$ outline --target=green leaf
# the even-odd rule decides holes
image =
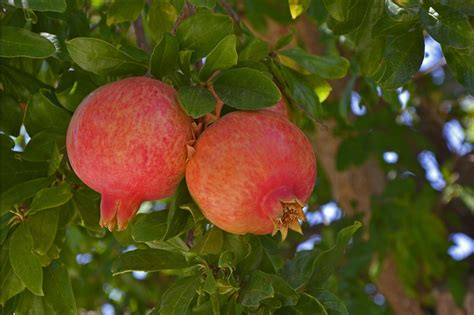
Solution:
[[[103,229],[99,226],[100,214],[99,208],[100,204],[100,195],[92,190],[86,187],[81,187],[74,191],[74,196],[71,200],[74,208],[78,211],[82,220],[82,224],[88,229],[95,232],[103,233]]]
[[[161,241],[164,237],[166,232],[167,226],[167,221],[168,211],[157,211],[152,213],[142,214],[138,214],[136,218],[132,227],[132,236],[135,241],[140,242]]]
[[[317,288],[325,282],[334,271],[340,258],[343,254],[346,247],[353,234],[361,227],[361,223],[356,221],[354,224],[341,230],[338,234],[337,237],[336,245],[326,251],[320,252],[316,250],[298,252],[294,258],[285,265],[281,273],[283,276],[293,288],[298,289],[306,286],[315,287]]]
[[[0,131],[13,136],[18,136],[23,119],[23,113],[22,113],[18,102],[13,98],[2,93],[0,96]]]
[[[62,12],[66,11],[66,0],[30,0],[26,1],[22,0],[2,0],[1,2],[5,4],[12,5],[18,8],[28,9],[38,11],[47,11]]]
[[[159,79],[162,79],[164,76],[169,74],[178,67],[179,49],[178,44],[175,37],[168,33],[165,33],[159,43],[155,47],[152,54],[150,61],[150,69],[152,74]]]
[[[39,315],[47,315],[55,313],[47,304],[42,297],[34,295],[26,289],[20,294],[19,298],[18,303],[15,310],[15,315],[32,315],[30,314]]]
[[[29,103],[25,119],[25,126],[30,136],[34,136],[37,133],[44,130],[61,136],[65,135],[68,127],[71,116],[71,114],[61,107],[52,103],[50,99],[46,96],[48,92],[45,90],[40,90],[38,93],[34,94]]]
[[[159,249],[140,249],[126,252],[115,259],[112,265],[112,273],[115,275],[133,271],[154,271],[174,269],[181,269],[192,266],[185,260],[184,256],[178,253]]]
[[[51,160],[54,156],[54,152],[58,150],[61,151],[65,151],[66,144],[65,143],[67,138],[63,135],[56,135],[52,133],[45,131],[41,131],[33,136],[28,144],[25,149],[23,156],[24,159],[30,161],[46,161]]]
[[[179,279],[172,284],[163,294],[159,310],[159,314],[164,315],[174,315],[187,314],[188,310],[193,299],[196,294],[196,290],[198,289],[200,285],[201,275],[197,275]]]
[[[310,0],[288,0],[290,12],[292,19],[295,19],[305,12],[308,8],[310,4]]]
[[[444,46],[445,45],[451,46],[457,48],[466,48],[471,47],[474,43],[474,31],[467,16],[456,10],[447,6],[437,5],[427,10],[422,8],[420,11],[420,19],[424,28],[433,38]]]
[[[197,7],[205,7],[211,9],[213,9],[214,8],[216,4],[216,0],[189,0],[188,2],[193,5]]]
[[[443,47],[443,52],[450,70],[458,82],[459,82],[466,88],[469,93],[474,94],[474,49],[473,47],[465,49],[458,49],[446,46],[447,47]]]
[[[249,110],[255,110],[271,106],[275,104],[280,100],[281,96],[280,92],[271,79],[262,72],[251,68],[239,68],[222,71],[214,83],[214,88],[217,94],[225,104],[238,109]]]
[[[328,314],[324,307],[318,299],[306,293],[302,293],[299,299],[298,304],[292,307],[285,307],[279,310],[277,310],[276,315],[304,315],[308,314],[321,315],[328,315]]]
[[[205,63],[199,74],[201,80],[205,81],[212,75],[214,71],[219,70],[223,70],[231,67],[237,64],[238,56],[236,50],[236,35],[228,35],[219,42],[207,56]]]
[[[17,154],[12,151],[2,149],[2,154],[0,154],[0,181],[1,187],[0,191],[4,192],[6,190],[16,185],[29,180],[47,176],[48,164],[39,162],[29,162],[21,159],[21,155]]]
[[[58,227],[59,217],[60,208],[53,208],[35,214],[28,217],[27,223],[32,236],[34,241],[34,249],[37,253],[41,255],[45,255],[54,242],[56,236],[56,232]]]
[[[323,78],[328,79],[336,79],[343,78],[347,73],[350,64],[348,60],[342,57],[338,56],[318,56],[309,54],[300,48],[292,48],[278,53],[292,59],[300,66],[311,73]]]
[[[206,279],[203,286],[203,291],[207,292],[209,294],[215,294],[217,290],[217,285],[216,280],[212,272],[212,270],[208,269],[206,272]]]
[[[246,258],[250,254],[251,250],[251,246],[246,240],[244,236],[228,233],[224,233],[224,239],[222,248],[227,251],[233,252],[234,259],[233,264],[236,264]]]
[[[23,28],[20,28],[8,26],[2,26],[2,35],[0,38],[0,56],[9,58],[14,57],[42,58],[46,58],[54,54],[56,50],[54,44],[44,37],[40,36],[40,35],[29,31]]]
[[[1,249],[1,255],[2,259],[1,264],[1,281],[0,300],[0,304],[4,306],[5,302],[25,289],[25,285],[21,280],[15,273],[12,268],[8,256],[9,255],[7,246],[3,245]]]
[[[249,40],[238,54],[238,62],[248,61],[252,61],[257,62],[267,57],[270,52],[270,48],[266,42],[257,38],[252,37]]]
[[[188,2],[192,4],[193,6],[197,7],[201,7],[205,8],[212,9],[216,6],[216,0],[189,0]]]
[[[67,49],[73,61],[83,69],[90,72],[100,75],[116,75],[123,74],[127,75],[134,74],[144,74],[148,66],[139,60],[124,52],[116,48],[108,42],[95,38],[79,37],[70,40],[66,42]]]
[[[192,249],[192,251],[200,255],[206,255],[210,254],[219,255],[222,249],[223,243],[223,233],[220,229],[216,228],[212,228],[212,229],[202,237]]]
[[[347,18],[342,21],[336,19],[330,16],[327,20],[327,25],[329,29],[331,29],[334,34],[339,35],[351,33],[355,31],[358,32],[359,28],[363,22],[365,17],[370,13],[372,5],[371,0],[346,0],[349,4],[349,9],[347,14]]]
[[[333,18],[339,21],[343,21],[347,18],[350,6],[351,1],[349,0],[323,0],[324,5],[325,5],[328,12]]]
[[[381,66],[383,61],[383,57],[385,45],[385,37],[379,37],[373,39],[366,47],[358,52],[356,56],[360,67],[360,71],[363,76],[368,77],[374,75]]]
[[[188,116],[195,118],[201,117],[211,112],[215,107],[217,102],[215,98],[210,91],[203,87],[195,86],[182,86],[178,91],[177,100],[178,98],[179,103]]]
[[[67,267],[58,262],[55,262],[45,269],[44,278],[44,282],[45,300],[57,314],[65,314],[63,315],[72,314],[70,315],[77,314],[77,309],[73,291],[69,277]]]
[[[209,13],[209,11],[199,11],[196,14],[184,20],[178,27],[176,34],[181,50],[194,50],[197,58],[201,58],[205,56],[225,37],[233,33],[233,22],[230,16],[226,15]]]
[[[275,292],[272,286],[272,277],[268,274],[257,270],[250,275],[250,278],[247,283],[244,284],[239,295],[239,301],[242,306],[246,309],[250,311],[256,311],[263,300],[274,297]]]
[[[167,240],[175,236],[185,232],[184,230],[187,221],[191,213],[180,208],[181,205],[186,204],[193,201],[187,188],[185,180],[182,180],[177,189],[175,194],[171,200],[167,220],[167,227],[165,235],[163,240]]]
[[[288,86],[288,90],[287,92],[291,98],[295,101],[298,107],[302,108],[307,115],[312,118],[318,117],[321,113],[321,107],[318,95],[316,93],[316,88],[313,84],[311,77],[302,75],[286,67],[282,67],[281,72],[285,79]]]
[[[154,0],[151,5],[148,15],[148,26],[155,41],[160,41],[165,33],[170,32],[173,28],[174,25],[177,18],[177,13],[175,7],[171,4],[169,0]]]
[[[339,315],[349,315],[349,313],[346,307],[342,301],[336,296],[334,294],[327,290],[313,290],[311,293],[315,295],[321,304],[323,305],[326,310],[330,311],[330,314]]]
[[[71,185],[63,183],[58,186],[50,188],[45,188],[39,191],[34,197],[29,210],[29,215],[32,215],[42,210],[57,207],[66,203],[71,199],[73,195],[71,191]]]
[[[43,271],[39,260],[37,256],[33,254],[32,250],[34,245],[32,236],[28,227],[26,224],[20,224],[15,230],[12,235],[10,241],[9,259],[12,267],[16,274],[30,291],[36,295],[43,296],[43,290],[42,286],[43,282]]]
[[[395,89],[406,83],[419,69],[424,57],[424,39],[422,30],[418,29],[410,32],[403,33],[397,36],[392,36],[388,38],[386,43],[383,61],[379,69],[372,78],[383,88],[390,89]]]
[[[146,0],[114,0],[114,1],[109,8],[107,14],[107,25],[111,26],[110,25],[127,21],[134,21],[140,14],[142,10]]]
[[[14,186],[9,189],[5,191],[0,195],[1,203],[1,209],[0,213],[4,213],[5,211],[12,210],[13,206],[19,203],[24,200],[34,196],[37,192],[43,188],[48,186],[52,181],[48,178],[39,178],[33,180],[27,181]]]

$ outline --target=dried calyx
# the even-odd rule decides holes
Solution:
[[[306,218],[304,214],[303,209],[304,205],[296,199],[288,202],[280,201],[283,209],[282,214],[278,217],[272,219],[274,225],[274,229],[271,235],[275,235],[279,230],[281,233],[283,241],[286,239],[288,233],[288,229],[291,229],[303,235],[299,220],[306,221]]]

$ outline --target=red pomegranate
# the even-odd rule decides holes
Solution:
[[[288,119],[289,119],[289,115],[288,106],[286,101],[283,96],[276,104],[272,106],[265,109],[265,110],[273,112],[278,114]]]
[[[187,152],[186,146],[191,137],[191,118],[187,117],[177,102],[175,89],[160,81],[144,77],[133,77],[111,83],[96,90],[83,100],[75,112],[69,126],[67,134],[67,150],[70,162],[77,175],[91,188],[101,193],[101,215],[100,224],[112,231],[116,228],[120,230],[125,229],[129,221],[136,212],[142,201],[165,198],[173,194],[185,171]]]
[[[280,230],[284,239],[289,228],[301,232],[298,220],[304,220],[303,205],[310,195],[314,186],[316,174],[316,160],[310,143],[301,130],[280,115],[265,110],[254,112],[233,112],[220,119],[208,128],[197,141],[194,155],[188,163],[186,171],[186,180],[190,193],[205,215],[213,224],[226,231],[238,234],[262,234],[275,233]]]

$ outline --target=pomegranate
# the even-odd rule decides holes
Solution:
[[[316,174],[316,160],[310,143],[301,130],[282,116],[266,110],[252,112],[234,112],[226,115],[205,130],[195,144],[195,153],[188,163],[186,171],[186,180],[190,193],[208,220],[223,230],[237,234],[262,234],[275,233],[280,230],[284,239],[289,229],[301,232],[299,220],[304,220],[303,205],[310,195],[314,186]]]
[[[288,119],[289,119],[289,115],[288,106],[286,101],[283,96],[276,104],[272,106],[265,109],[265,110],[273,112],[278,114]]]
[[[124,230],[136,212],[142,201],[159,199],[171,196],[184,175],[187,156],[187,143],[192,137],[191,126],[192,120],[182,110],[176,100],[176,91],[170,86],[160,81],[144,77],[133,77],[111,83],[96,90],[85,98],[74,113],[67,132],[67,151],[72,168],[83,182],[101,194],[100,224],[112,231],[116,228],[120,230]]]

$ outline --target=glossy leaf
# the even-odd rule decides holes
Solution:
[[[196,294],[196,290],[199,288],[201,275],[196,275],[176,280],[163,294],[159,310],[159,314],[164,315],[173,315],[186,314],[190,306],[191,302]]]
[[[272,278],[267,274],[260,271],[255,271],[250,277],[249,281],[242,287],[239,297],[239,303],[245,308],[251,311],[257,310],[261,302],[266,299],[274,297],[275,292],[272,286]]]
[[[34,94],[29,104],[25,118],[25,125],[28,133],[32,136],[41,131],[47,131],[59,135],[64,136],[66,132],[71,116],[71,114],[63,108],[55,104],[47,97],[48,93],[46,90],[40,90],[38,93]]]
[[[12,209],[14,205],[24,200],[34,196],[36,193],[50,184],[51,180],[47,178],[40,178],[28,181],[27,181],[14,186],[9,189],[5,191],[0,195],[1,203],[1,213]]]
[[[58,226],[59,219],[60,213],[59,214],[60,209],[58,208],[51,209],[45,210],[35,214],[28,217],[27,223],[32,236],[34,241],[34,249],[37,253],[44,256],[52,245],[55,239]]]
[[[71,199],[73,195],[71,191],[71,186],[67,184],[63,183],[55,187],[49,188],[45,188],[39,191],[34,197],[32,202],[28,213],[31,215],[40,211],[46,209],[57,207],[66,203]]]
[[[307,293],[302,293],[297,304],[292,307],[285,307],[279,310],[275,313],[278,315],[288,314],[286,315],[304,315],[308,314],[321,315],[328,315],[328,313],[323,306],[320,301],[313,296]]]
[[[25,286],[21,279],[18,277],[12,268],[10,263],[8,249],[6,246],[2,246],[1,251],[2,258],[1,265],[1,281],[0,300],[0,304],[4,305],[7,300],[8,300],[25,289]]]
[[[175,7],[167,0],[156,0],[152,2],[148,15],[148,26],[155,41],[160,41],[165,33],[170,32],[173,28],[177,17],[177,13]]]
[[[425,30],[437,41],[444,45],[451,46],[457,48],[467,48],[474,45],[474,30],[469,21],[467,16],[456,10],[446,6],[438,5],[428,10],[420,9],[420,19]]]
[[[206,255],[210,254],[219,255],[222,249],[223,243],[223,232],[217,228],[213,228],[204,235],[197,243],[193,248],[192,251],[200,255]]]
[[[315,250],[299,252],[293,259],[286,264],[282,271],[282,275],[292,287],[296,289],[308,286],[317,288],[324,283],[333,272],[348,243],[352,236],[362,225],[358,222],[353,225],[342,229],[338,234],[336,245],[329,249],[323,252],[319,252]]]
[[[190,213],[180,208],[180,206],[184,204],[189,203],[192,199],[187,188],[185,180],[182,180],[177,189],[175,194],[171,200],[167,218],[167,227],[165,235],[163,240],[167,240],[171,238],[184,232],[183,230],[190,215]]]
[[[23,28],[20,28],[8,26],[2,26],[2,35],[0,38],[0,56],[9,58],[14,57],[42,58],[46,58],[54,54],[56,51],[54,44],[44,37],[38,34],[29,31]]]
[[[191,4],[197,7],[205,7],[210,9],[214,8],[216,4],[216,0],[188,0]]]
[[[62,135],[56,135],[52,133],[45,131],[41,131],[33,136],[28,144],[25,149],[23,156],[24,160],[35,161],[46,161],[50,160],[54,158],[54,152],[58,150],[61,151],[65,151],[66,143],[65,145],[66,137]]]
[[[19,133],[23,118],[23,113],[22,113],[18,102],[11,97],[3,94],[0,97],[0,131],[1,131],[9,135],[17,136]]]
[[[312,55],[307,53],[300,48],[292,48],[287,50],[280,52],[280,54],[287,57],[292,59],[300,66],[309,72],[323,78],[328,79],[336,79],[341,78],[345,76],[349,68],[350,64],[348,60],[342,57],[336,56],[322,56]]]
[[[188,116],[195,118],[201,117],[211,112],[215,107],[217,102],[215,98],[210,91],[203,87],[193,86],[184,86],[179,89],[177,96],[179,103]]]
[[[225,104],[238,109],[256,110],[276,104],[280,100],[281,95],[278,89],[272,81],[263,72],[249,68],[238,68],[224,71],[219,75],[214,83],[214,88],[217,94]]]
[[[132,236],[135,241],[140,242],[161,241],[164,237],[167,227],[167,221],[168,211],[158,211],[144,214],[138,214],[134,222],[132,229]]]
[[[9,254],[10,263],[15,273],[22,281],[29,290],[36,295],[43,296],[43,271],[38,257],[33,254],[33,239],[27,224],[20,224],[14,231],[10,241]]]
[[[305,12],[308,8],[310,4],[310,0],[288,0],[290,12],[292,19],[295,19]]]
[[[45,269],[44,276],[44,283],[45,299],[54,311],[58,314],[70,315],[77,314],[77,308],[67,268],[59,262],[55,262]]]
[[[257,62],[267,57],[270,52],[270,48],[266,42],[257,38],[250,38],[249,40],[238,54],[238,59],[240,62],[245,61],[252,61]]]
[[[107,25],[129,21],[134,21],[140,14],[142,10],[146,0],[114,0],[114,1],[109,8],[107,14]]]
[[[174,269],[182,269],[191,266],[185,259],[183,255],[177,253],[159,249],[153,249],[142,249],[126,252],[114,260],[112,267],[112,271],[114,275],[120,274],[133,271],[154,271]]]
[[[66,42],[67,49],[73,61],[83,69],[87,71],[95,73],[99,75],[125,74],[130,75],[131,73],[140,74],[145,74],[147,66],[139,60],[124,52],[116,48],[108,42],[96,38],[80,37],[70,40]]]
[[[158,44],[154,48],[150,61],[150,70],[153,75],[159,79],[162,79],[164,76],[169,74],[178,67],[179,51],[178,53],[179,48],[175,37],[168,33],[165,33]]]
[[[225,37],[233,32],[233,23],[231,18],[227,15],[215,14],[205,11],[199,11],[198,13],[190,17],[181,23],[178,28],[176,34],[181,50],[191,50],[195,51],[196,57],[201,58],[205,56]]]
[[[78,212],[82,220],[82,224],[87,228],[92,231],[97,232],[103,232],[103,229],[99,226],[100,214],[99,208],[100,202],[100,195],[90,189],[82,187],[74,191],[74,195],[72,199],[71,198],[72,205]]]
[[[397,36],[389,37],[385,47],[384,58],[379,70],[375,73],[373,77],[380,86],[387,89],[394,89],[399,87],[406,83],[419,69],[424,57],[424,39],[420,29],[404,33]]]
[[[454,76],[470,93],[474,94],[474,48],[460,49],[449,47],[443,47],[443,52],[450,70]]]
[[[331,16],[335,19],[339,21],[343,21],[347,18],[349,10],[350,4],[350,0],[323,0],[324,5],[325,5],[327,10]]]
[[[205,63],[199,74],[200,79],[204,81],[208,79],[212,75],[214,71],[219,70],[223,70],[231,67],[237,64],[238,56],[236,50],[236,35],[228,35],[219,42],[215,48],[207,55]]]

